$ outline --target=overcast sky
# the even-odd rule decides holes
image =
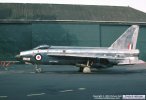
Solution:
[[[136,9],[140,10],[146,13],[146,0],[0,0],[1,3],[46,3],[61,4],[77,4],[92,5],[103,5],[118,6],[129,6]]]

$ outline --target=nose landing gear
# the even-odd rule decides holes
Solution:
[[[42,69],[39,65],[35,65],[35,73],[42,73]]]

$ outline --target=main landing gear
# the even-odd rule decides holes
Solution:
[[[88,60],[86,65],[82,64],[81,65],[79,68],[79,72],[87,73],[91,73],[91,64],[88,63],[90,63],[89,60]]]

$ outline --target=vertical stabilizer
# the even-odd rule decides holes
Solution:
[[[136,49],[137,38],[138,36],[139,26],[137,25],[133,25],[127,29],[113,44],[108,48],[111,49],[127,49],[131,50],[132,49]]]

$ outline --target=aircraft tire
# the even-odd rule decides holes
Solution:
[[[84,67],[83,69],[83,73],[91,73],[91,69],[88,67]]]
[[[41,73],[42,71],[42,69],[40,68],[36,68],[35,71],[37,73]]]

